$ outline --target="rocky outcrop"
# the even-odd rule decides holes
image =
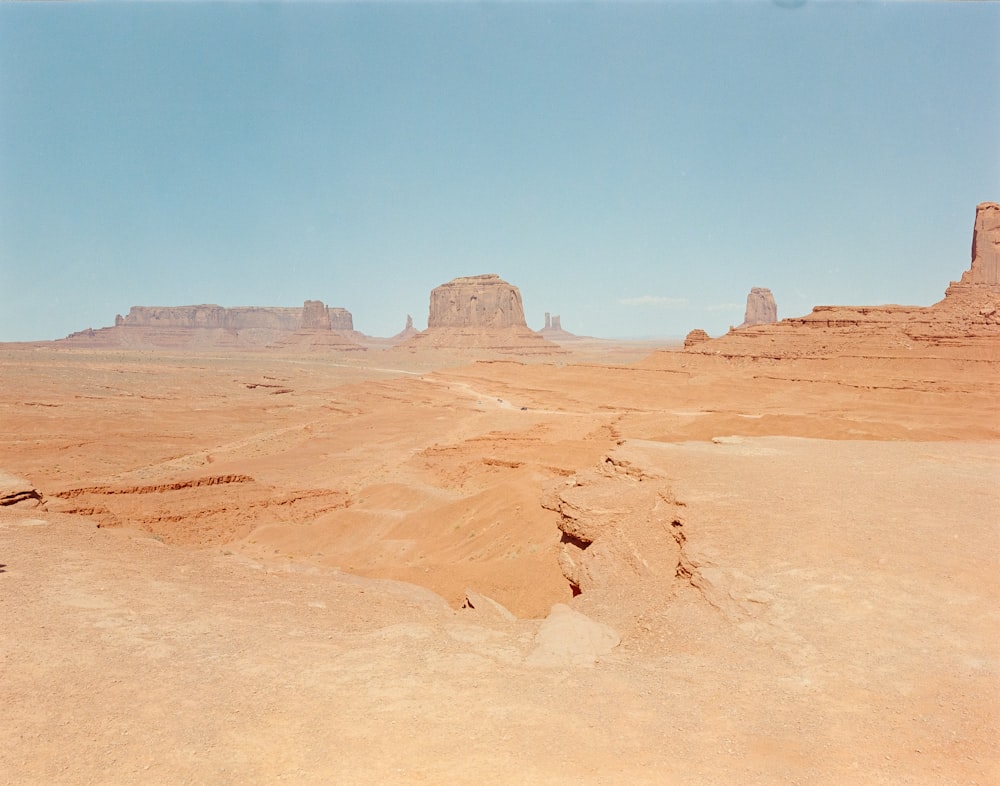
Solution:
[[[772,293],[769,288],[753,287],[748,295],[747,300],[744,320],[738,329],[765,324],[771,324],[777,322],[777,307]]]
[[[73,345],[103,347],[207,349],[212,348],[260,348],[269,346],[298,349],[321,348],[362,348],[353,327],[353,317],[347,309],[329,307],[319,300],[308,300],[301,308],[287,307],[243,307],[227,308],[214,304],[162,307],[133,306],[126,316],[117,315],[114,327],[75,333],[64,340]]]
[[[565,352],[562,348],[526,326],[520,291],[494,273],[457,278],[431,291],[427,330],[416,334],[399,346],[410,349],[452,349],[511,354],[551,354]]]
[[[701,329],[692,329],[687,335],[684,340],[684,348],[688,349],[710,340],[711,338],[707,332]]]
[[[672,582],[683,562],[677,505],[665,475],[645,470],[631,455],[630,447],[621,447],[607,457],[594,469],[582,472],[548,489],[541,501],[542,507],[560,514],[558,526],[562,534],[559,564],[575,595],[598,589],[612,589],[638,580]]]

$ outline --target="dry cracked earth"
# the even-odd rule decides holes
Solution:
[[[555,359],[473,361],[457,354],[380,351],[302,355],[0,347],[0,587],[0,782],[21,784],[472,783],[579,784],[987,784],[1000,782],[997,703],[1000,672],[1000,353],[996,344],[898,357],[761,360],[580,343]]]

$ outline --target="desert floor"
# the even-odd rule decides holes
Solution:
[[[474,362],[457,355],[389,350],[306,356],[0,348],[0,468],[10,486],[22,479],[43,497],[0,509],[0,783],[492,783],[987,784],[1000,782],[1000,409],[1000,353],[762,362],[582,343],[562,357]],[[597,524],[587,583],[574,590],[560,568],[560,514],[541,502],[561,492],[582,494],[579,513]]]

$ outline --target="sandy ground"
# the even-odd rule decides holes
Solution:
[[[23,479],[45,499],[0,508],[0,739],[0,781],[15,783],[994,783],[1000,781],[997,717],[1000,662],[1000,457],[997,356],[760,364],[590,347],[567,359],[468,363],[465,359],[384,352],[342,358],[8,349],[0,352],[0,470]],[[575,596],[560,568],[559,515],[539,502],[550,489],[571,486],[610,457],[635,473],[610,487],[625,511],[636,483],[652,484],[682,512],[685,559],[696,575],[676,575],[677,557],[609,517],[603,585]],[[618,632],[619,646],[601,649],[583,624],[551,639],[552,604],[565,604]],[[486,604],[461,609],[467,588],[497,600],[518,617],[513,620]]]

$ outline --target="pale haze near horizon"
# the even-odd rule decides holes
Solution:
[[[0,4],[0,341],[44,340],[110,324],[133,305],[297,306],[312,298],[352,311],[356,330],[383,337],[402,330],[407,313],[423,328],[431,288],[459,276],[496,273],[521,290],[529,327],[542,328],[544,311],[560,315],[567,331],[603,337],[678,337],[697,327],[715,335],[740,322],[750,287],[770,287],[781,317],[801,315],[820,304],[932,304],[968,266],[975,205],[1000,196],[1000,7],[995,3],[760,3],[530,4]]]

